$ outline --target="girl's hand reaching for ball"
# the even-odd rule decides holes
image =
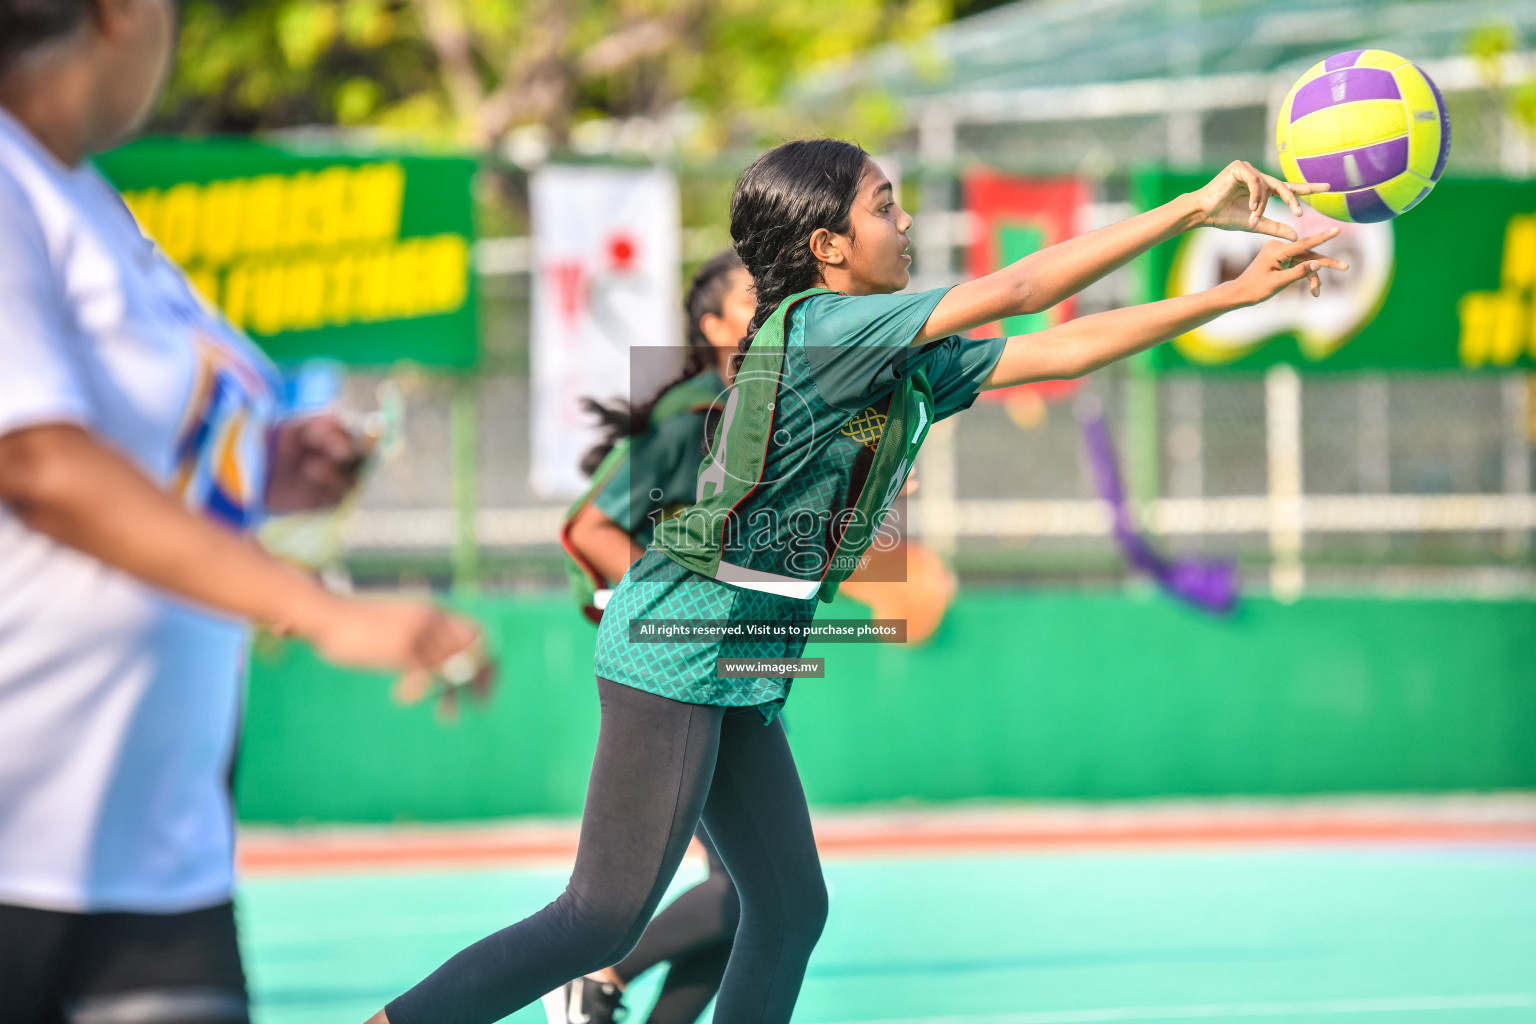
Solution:
[[[1226,230],[1242,230],[1266,234],[1294,242],[1298,236],[1293,228],[1265,216],[1264,212],[1271,197],[1278,196],[1298,218],[1303,212],[1298,196],[1328,191],[1328,185],[1285,182],[1259,171],[1246,161],[1234,161],[1204,187],[1192,194],[1199,212],[1198,226],[1208,226]]]
[[[1297,281],[1306,278],[1313,297],[1320,294],[1320,271],[1323,267],[1341,271],[1348,270],[1348,264],[1316,252],[1314,248],[1339,234],[1339,228],[1332,228],[1296,241],[1273,241],[1266,243],[1246,270],[1236,279],[1221,287],[1232,289],[1234,301],[1244,306],[1252,305],[1270,298]]]

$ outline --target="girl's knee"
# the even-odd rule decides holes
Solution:
[[[735,886],[729,877],[720,872],[712,875],[699,885],[712,899],[722,922],[733,927],[740,917],[740,899]]]
[[[649,921],[645,908],[623,899],[583,899],[569,890],[556,902],[563,908],[565,918],[583,960],[589,964],[582,974],[609,966],[622,960],[637,944]]]
[[[828,893],[824,882],[819,873],[794,885],[785,887],[766,899],[758,899],[755,894],[748,895],[743,913],[750,915],[758,926],[778,933],[782,939],[796,946],[808,949],[814,946],[821,935],[828,917]]]
[[[798,906],[795,929],[813,944],[820,937],[827,921],[829,910],[828,892],[823,878],[818,873],[814,879],[806,885],[799,899],[795,901]]]

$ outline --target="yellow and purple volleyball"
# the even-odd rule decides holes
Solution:
[[[1330,191],[1304,197],[1316,210],[1339,220],[1359,223],[1384,221],[1410,210],[1427,196],[1444,170],[1450,145],[1450,122],[1442,96],[1426,74],[1406,58],[1379,49],[1363,49],[1336,54],[1310,68],[1291,89],[1281,108],[1277,130],[1280,165],[1287,180],[1330,185]]]

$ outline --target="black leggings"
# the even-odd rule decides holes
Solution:
[[[178,1021],[184,1024],[245,1024],[249,1020],[245,977],[240,958],[233,905],[227,903],[212,908],[172,914],[113,912],[69,913],[0,904],[0,1020],[8,1024],[62,1024],[69,1019]]]
[[[573,874],[564,893],[543,910],[468,947],[385,1009],[392,1024],[487,1024],[528,1005],[572,979],[618,963],[635,947],[672,879],[701,817],[735,883],[740,899],[740,920],[716,1005],[717,1024],[782,1024],[790,1020],[807,962],[825,922],[827,901],[804,795],[780,721],[765,726],[756,708],[727,708],[678,702],[599,678],[602,719]]]
[[[701,828],[697,834],[706,851],[709,873],[707,878],[678,897],[650,923],[634,950],[612,969],[626,984],[656,963],[670,963],[660,996],[647,1018],[648,1024],[694,1024],[719,989],[730,955],[740,915],[740,904],[734,885],[705,829]]]

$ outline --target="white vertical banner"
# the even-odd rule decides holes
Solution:
[[[591,416],[580,409],[581,397],[631,400],[629,351],[632,347],[680,345],[680,213],[676,179],[666,170],[548,165],[534,174],[530,183],[532,223],[536,257],[532,302],[531,401],[532,431],[531,486],[543,498],[569,498],[580,494],[587,484],[578,460],[600,436]]]

